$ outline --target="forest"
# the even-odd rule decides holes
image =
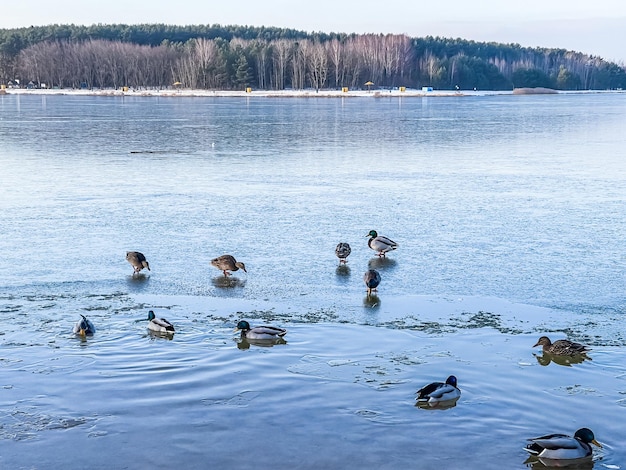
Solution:
[[[428,36],[415,38],[396,34],[364,34],[310,33],[284,28],[209,25],[179,26],[161,24],[111,25],[98,24],[89,26],[55,25],[0,30],[0,83],[24,86],[70,88],[167,88],[176,84],[186,88],[232,90],[251,88],[268,90],[361,88],[370,81],[380,88],[431,86],[436,89],[508,90],[521,87],[543,87],[564,90],[598,90],[626,88],[626,70],[623,65],[604,60],[600,57],[563,49],[522,47],[518,44],[505,44]]]

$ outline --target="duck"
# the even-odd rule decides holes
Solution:
[[[378,234],[375,230],[371,230],[366,236],[369,237],[368,245],[372,250],[376,251],[379,257],[385,257],[386,253],[397,249],[398,244],[387,237]]]
[[[434,382],[424,386],[416,392],[417,396],[416,401],[421,402],[426,402],[432,405],[438,404],[440,402],[445,402],[460,399],[461,392],[457,385],[457,379],[454,375],[450,375],[446,380],[445,383],[441,382]]]
[[[133,266],[134,270],[134,274],[138,273],[145,268],[150,271],[149,264],[144,254],[140,252],[136,251],[130,251],[126,253],[126,260]]]
[[[73,333],[83,337],[88,336],[93,336],[96,330],[92,322],[83,315],[81,313],[81,318],[75,325],[73,329]]]
[[[336,255],[339,259],[340,264],[344,264],[347,262],[347,258],[350,254],[351,252],[351,248],[349,244],[345,242],[341,242],[336,246],[335,253]]]
[[[372,292],[376,291],[378,286],[381,281],[381,277],[379,272],[373,269],[369,269],[364,275],[364,282],[367,288],[367,292],[368,296],[372,294]]]
[[[148,329],[152,331],[157,332],[171,334],[175,332],[174,326],[170,322],[164,318],[157,318],[153,310],[148,311]]]
[[[558,340],[553,343],[551,341],[547,336],[541,336],[537,342],[533,347],[542,346],[543,348],[543,352],[554,355],[569,356],[584,355],[589,351],[589,347],[566,339]]]
[[[603,446],[596,440],[592,431],[587,428],[581,428],[576,431],[573,437],[562,434],[554,434],[528,439],[531,443],[527,445],[524,449],[534,456],[542,459],[559,460],[568,460],[585,458],[592,455],[592,448],[589,444],[593,444],[601,448]]]
[[[241,337],[246,339],[259,340],[275,340],[286,335],[287,331],[288,330],[272,326],[263,326],[251,327],[248,321],[243,320],[238,322],[236,329],[236,331],[241,331]]]
[[[211,264],[217,268],[223,271],[225,278],[231,274],[229,271],[236,271],[240,269],[247,273],[247,271],[243,262],[238,262],[232,255],[226,254],[211,260]]]

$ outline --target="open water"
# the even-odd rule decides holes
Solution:
[[[538,96],[488,95],[416,98],[187,98],[0,95],[0,469],[287,468],[526,469],[525,438],[589,427],[603,445],[582,468],[624,468],[626,464],[626,326],[626,93],[593,93]],[[458,377],[462,395],[454,408],[426,410],[414,406],[414,392],[424,384],[452,374]],[[544,333],[554,340],[567,337],[591,346],[590,360],[566,365],[548,361],[533,344]],[[286,344],[264,347],[239,341],[233,329],[239,319],[287,327]],[[366,234],[373,229],[397,241],[399,249],[381,260],[368,248]],[[248,271],[225,279],[209,260],[227,252],[245,263]],[[176,324],[172,339],[151,336],[146,329],[149,308]],[[134,276],[124,254],[130,249],[144,252],[153,270]],[[96,324],[96,335],[82,342],[71,333],[81,313]],[[367,298],[361,276],[370,267],[383,276],[376,296]],[[340,268],[333,249],[342,240],[353,246],[346,268]]]

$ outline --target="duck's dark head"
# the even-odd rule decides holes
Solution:
[[[445,383],[454,387],[457,387],[457,378],[453,375],[452,375],[447,378]]]
[[[250,324],[246,321],[239,321],[236,328],[238,330],[244,331],[242,332],[248,331],[251,329]]]
[[[587,444],[591,443],[601,448],[603,447],[599,442],[595,440],[595,436],[591,430],[587,428],[582,428],[577,430],[574,437],[582,442],[587,443]]]
[[[376,238],[378,235],[376,231],[375,230],[371,230],[368,234],[369,235],[365,235],[371,238]]]
[[[79,335],[84,337],[85,336],[93,333],[91,330],[86,317],[85,316],[81,314],[82,319],[80,321],[78,327],[79,325],[78,333]]]
[[[155,314],[151,309],[148,313],[148,321],[150,321],[156,318]]]

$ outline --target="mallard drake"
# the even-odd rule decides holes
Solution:
[[[133,266],[134,270],[134,274],[139,273],[142,269],[146,268],[150,271],[149,263],[143,253],[136,251],[130,251],[126,253],[126,260]]]
[[[96,331],[95,327],[91,321],[81,314],[81,318],[75,325],[73,329],[73,333],[84,337],[87,336],[92,336]]]
[[[157,318],[154,312],[151,309],[148,313],[148,329],[152,331],[163,333],[172,334],[175,332],[174,326],[170,322],[164,318]]]
[[[239,321],[236,328],[236,331],[241,331],[241,337],[243,338],[255,340],[274,340],[282,337],[287,334],[287,330],[272,326],[259,326],[252,328],[247,321]]]
[[[347,258],[350,254],[351,252],[351,248],[349,244],[345,242],[341,242],[336,246],[335,253],[336,255],[339,259],[340,264],[344,264],[347,262]]]
[[[386,237],[378,234],[375,230],[371,230],[366,236],[369,237],[368,245],[372,250],[376,251],[379,257],[384,257],[387,252],[395,250],[398,247],[397,243]]]
[[[377,290],[377,288],[381,281],[381,277],[378,271],[371,269],[364,274],[364,282],[367,288],[368,295]]]
[[[461,393],[460,389],[457,388],[457,379],[453,374],[447,378],[445,383],[439,382],[434,382],[424,386],[416,392],[417,396],[416,400],[419,402],[427,402],[432,405],[441,402],[456,400],[460,397]]]
[[[542,346],[543,348],[543,352],[554,355],[571,356],[582,355],[586,354],[589,350],[587,346],[565,339],[555,341],[553,344],[547,336],[542,336],[533,347]]]
[[[240,269],[247,273],[244,263],[236,261],[236,259],[232,256],[227,254],[218,257],[211,260],[211,264],[217,268],[223,271],[224,276],[228,276],[230,275],[229,271],[236,271]]]
[[[528,439],[531,443],[527,445],[524,449],[532,455],[542,459],[559,460],[581,459],[592,455],[592,449],[590,443],[602,448],[601,444],[595,440],[595,436],[591,430],[587,428],[582,428],[577,430],[573,437],[562,434],[554,434]]]

